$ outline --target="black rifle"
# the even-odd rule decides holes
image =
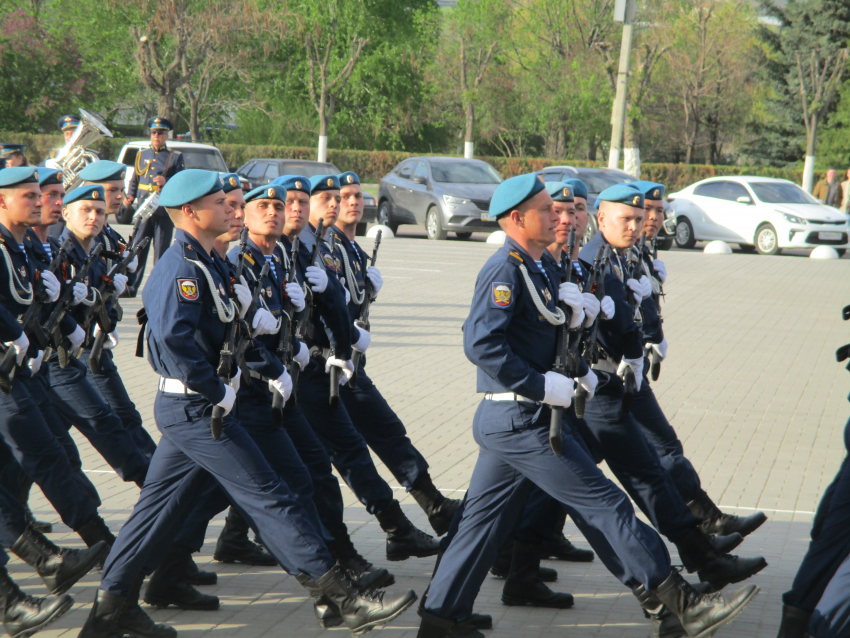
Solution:
[[[586,289],[590,294],[594,294],[600,302],[605,295],[605,279],[611,252],[610,246],[604,245],[599,247],[592,268]],[[598,332],[601,316],[599,315],[592,325],[584,333],[584,357],[589,365],[597,364],[599,357]],[[580,384],[576,389],[574,404],[576,416],[581,419],[583,416],[588,393]]]
[[[299,368],[298,364],[293,361],[292,341],[294,321],[294,309],[291,299],[284,294],[281,317],[281,325],[278,345],[276,349],[276,354],[282,363],[289,371],[290,376],[293,380],[293,394],[295,390],[294,381],[296,374],[294,368]],[[297,257],[300,244],[300,239],[297,235],[292,243],[291,257],[284,287],[296,281]],[[283,423],[283,410],[284,406],[283,395],[276,391],[273,395],[272,406],[272,422],[275,427],[281,427]]]
[[[370,279],[364,275],[365,280],[364,289],[364,298],[363,302],[360,306],[358,319],[353,324],[360,330],[370,331],[369,313],[374,287]],[[356,385],[359,364],[364,354],[358,351],[354,351],[352,355],[352,360],[354,371],[349,383],[349,387],[353,389]],[[375,264],[382,234],[382,230],[378,230],[376,236],[370,266],[374,266]]]
[[[305,285],[306,291],[306,306],[299,319],[296,324],[296,335],[303,342],[312,341],[313,337],[313,316],[315,309],[315,294],[309,285]],[[323,220],[319,219],[314,236],[315,240],[310,259],[309,265],[317,265],[319,258],[319,242],[321,241],[323,233]],[[293,384],[293,397],[297,392],[298,378],[300,374],[300,365],[291,366],[290,374]],[[292,268],[297,267],[297,253],[292,252]]]
[[[248,309],[243,319],[241,320],[242,326],[234,351],[234,359],[237,365],[241,370],[245,385],[248,386],[252,383],[250,372],[245,361],[245,352],[249,343],[252,341],[251,328],[254,318],[259,308],[258,303],[259,296],[262,292],[271,267],[271,262],[266,260],[257,279],[256,284],[252,292],[252,299]]]
[[[647,235],[643,232],[637,246],[630,251],[626,265],[627,273],[624,273],[624,284],[630,279],[638,279],[639,268],[643,255]],[[624,393],[621,411],[624,415],[629,412],[632,398],[637,391],[637,381],[631,366],[626,366],[624,374]],[[641,334],[641,344],[643,343],[642,330],[642,316],[640,308],[641,301],[636,299],[633,291],[626,286],[627,299],[634,312],[634,320]]]
[[[33,285],[33,300],[23,315],[20,322],[24,333],[29,334],[37,345],[38,349],[43,351],[49,343],[49,337],[41,326],[40,317],[41,312],[48,299],[46,291],[42,286],[37,290]],[[4,394],[9,394],[16,369],[16,351],[14,346],[9,346],[0,363],[0,390]],[[54,255],[47,270],[54,274],[69,251],[71,239],[69,235]],[[41,279],[37,276],[36,282]]]
[[[103,278],[102,282],[98,289],[100,294],[93,305],[86,312],[82,326],[86,334],[87,342],[92,321],[96,320],[100,328],[99,332],[92,342],[89,363],[92,373],[99,374],[101,367],[101,358],[103,347],[108,336],[116,327],[112,322],[109,316],[107,306],[112,299],[117,304],[117,298],[115,294],[114,277],[118,274],[124,274],[132,260],[150,243],[150,238],[146,237],[136,246],[129,249],[127,256],[122,258]],[[117,321],[121,321],[123,314],[120,306],[116,304]],[[78,358],[86,342],[83,343],[76,354]],[[122,253],[118,253],[115,257],[120,258]]]
[[[572,316],[572,309],[559,299],[559,306],[564,314],[566,320],[557,328],[556,355],[553,371],[568,378],[575,374],[577,366],[576,362],[570,360],[570,323]],[[551,406],[551,413],[549,435],[550,446],[555,455],[560,455],[562,450],[562,425],[564,409],[562,406]],[[561,266],[561,283],[570,281],[572,273],[572,255],[575,245],[575,229],[573,226],[570,231],[567,256],[562,255]]]
[[[330,366],[329,375],[330,379],[329,398],[329,404],[332,409],[336,408],[339,402],[339,380],[340,368],[336,366]],[[336,245],[335,242],[336,233],[330,233],[329,240],[329,248],[332,260],[334,257]],[[335,356],[332,352],[331,356]]]
[[[649,351],[649,357],[651,364],[651,377],[654,382],[660,377],[661,363],[661,358],[658,352],[650,346]],[[657,260],[657,237],[651,240],[651,254],[653,260]],[[653,298],[658,308],[659,317],[660,319],[660,300],[663,295],[663,288],[659,294],[653,294]],[[659,288],[661,286],[659,278]]]

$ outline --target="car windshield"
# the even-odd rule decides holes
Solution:
[[[487,164],[481,163],[447,162],[431,161],[430,165],[434,181],[442,183],[475,184],[498,184],[503,181],[495,170]]]
[[[334,165],[330,163],[283,161],[281,167],[281,174],[302,175],[300,176],[310,177],[318,175],[328,175],[339,174],[341,171]]]
[[[185,168],[190,169],[200,169],[221,172],[228,172],[228,168],[217,149],[205,149],[185,148],[179,150],[183,155]]]
[[[616,184],[625,183],[630,183],[636,181],[633,177],[621,173],[617,171],[599,170],[585,171],[579,170],[577,177],[585,183],[589,193],[600,193],[607,188]]]
[[[764,203],[783,204],[818,204],[818,201],[809,195],[799,187],[794,184],[778,182],[750,182],[749,184],[759,200]]]

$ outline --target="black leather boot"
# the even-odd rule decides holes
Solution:
[[[689,573],[697,572],[701,581],[709,582],[717,592],[728,584],[740,582],[756,574],[768,565],[764,557],[742,558],[733,555],[720,553],[711,543],[705,533],[695,527],[691,532],[676,542],[680,557],[685,567]]]
[[[743,541],[743,536],[738,533],[734,533],[724,536],[709,536],[709,539],[712,545],[721,553],[728,553],[740,545]]]
[[[98,589],[92,610],[77,638],[114,638],[125,634],[137,638],[176,638],[177,632],[173,627],[163,624],[156,624],[141,608],[137,602],[144,576],[139,576],[135,582],[129,596],[123,597]]]
[[[438,537],[448,532],[453,516],[460,506],[461,500],[446,498],[434,485],[428,472],[424,472],[409,491],[411,495],[427,515],[430,523]]]
[[[226,563],[238,563],[255,566],[277,566],[278,564],[275,558],[262,547],[252,542],[248,537],[249,525],[235,509],[231,507],[226,518],[225,526],[218,539],[214,555],[215,560]]]
[[[798,608],[786,605],[783,605],[782,618],[777,638],[805,638],[807,635],[808,624],[813,612],[811,611]]]
[[[687,504],[694,516],[702,519],[701,527],[707,534],[722,535],[728,535],[736,532],[745,537],[757,529],[767,520],[767,516],[762,512],[757,512],[749,516],[743,517],[723,513],[710,498],[704,490],[700,490],[698,497]]]
[[[345,576],[344,570],[338,564],[318,579],[313,579],[305,574],[298,575],[297,579],[310,593],[314,599],[324,599],[332,606],[336,606],[346,626],[355,635],[368,632],[375,627],[383,625],[397,617],[415,602],[416,594],[411,590],[396,599],[385,599],[385,592],[381,590],[373,590],[365,594],[358,594],[354,586]]]
[[[678,617],[652,592],[647,591],[645,586],[641,585],[633,591],[644,611],[645,616],[651,621],[652,638],[683,638],[688,636]]]
[[[13,638],[26,638],[39,631],[65,614],[72,608],[74,600],[66,594],[47,598],[37,598],[24,594],[12,580],[4,567],[0,567],[0,604],[2,608],[4,630]]]
[[[422,619],[419,630],[417,634],[417,638],[484,638],[484,636],[470,619],[466,619],[462,621],[454,621],[441,618],[420,609],[418,613]],[[492,618],[490,618],[490,626],[482,628],[492,628]],[[470,618],[481,615],[474,614]]]
[[[28,504],[31,489],[33,482],[27,477],[17,495],[17,501],[24,510],[25,520],[35,530],[44,534],[53,532],[52,524],[48,522],[37,521]]]
[[[389,561],[398,561],[405,560],[411,557],[427,557],[437,555],[439,551],[439,541],[415,527],[404,514],[397,500],[393,500],[392,504],[376,515],[380,525],[387,534],[386,556]]]
[[[538,549],[543,559],[550,558],[566,561],[575,562],[592,562],[595,556],[594,551],[587,549],[581,549],[575,546],[560,531],[550,540],[544,541],[538,545]]]
[[[24,532],[10,548],[19,558],[34,568],[53,595],[65,593],[81,578],[90,571],[100,565],[109,553],[110,547],[102,540],[86,550],[79,550],[59,548],[43,535],[28,526]]]
[[[191,585],[196,586],[215,585],[217,582],[217,573],[213,571],[199,569],[193,559],[191,550],[180,546],[174,545],[171,549],[181,552],[183,555],[184,566],[183,573],[185,581]]]
[[[395,582],[394,576],[386,569],[376,567],[358,553],[346,531],[344,535],[328,544],[329,551],[346,572],[349,577],[360,591],[377,588],[386,588]]]
[[[574,602],[572,594],[566,593],[557,593],[548,588],[537,576],[539,568],[540,558],[538,548],[534,545],[514,542],[511,570],[503,588],[502,599],[503,604],[514,606],[524,605],[538,607],[565,609],[573,606]]]
[[[115,537],[109,529],[105,522],[98,514],[94,514],[80,529],[75,530],[88,547],[92,547],[99,542],[104,542],[111,548],[115,541]],[[100,566],[104,564],[101,561]]]
[[[185,552],[172,546],[162,563],[151,576],[145,593],[144,600],[147,604],[161,608],[166,608],[171,605],[187,610],[212,611],[219,609],[219,599],[215,596],[203,594],[186,581],[185,572],[186,567]]]
[[[468,617],[457,622],[460,625],[467,625],[475,629],[492,629],[493,625],[492,616],[488,614],[474,613]]]
[[[513,551],[513,542],[504,548],[500,553],[490,571],[493,576],[500,579],[508,577],[511,566]],[[538,578],[544,583],[557,581],[557,571],[546,567],[540,566],[538,572]]]

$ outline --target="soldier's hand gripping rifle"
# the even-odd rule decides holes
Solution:
[[[242,320],[242,326],[234,351],[234,359],[237,365],[241,370],[245,385],[249,386],[252,382],[249,370],[245,360],[245,354],[248,345],[252,340],[252,328],[253,320],[259,308],[258,302],[259,297],[263,290],[271,267],[271,262],[266,260],[257,279],[256,284],[252,292],[252,298],[248,310]]]
[[[601,302],[605,295],[605,279],[610,258],[611,248],[607,246],[600,246],[596,254],[588,282],[587,291],[592,294]],[[585,332],[583,341],[584,349],[584,357],[589,366],[595,364],[599,361],[598,329],[601,318],[601,309],[600,314],[591,326]],[[583,418],[588,393],[580,384],[576,389],[574,400],[575,413],[578,418]]]
[[[305,308],[296,324],[295,334],[302,342],[313,341],[313,316],[315,309],[315,294],[310,286],[306,285],[306,293]],[[323,233],[323,220],[319,219],[314,236],[314,243],[310,259],[309,265],[315,266],[319,261],[319,246]],[[296,364],[289,367],[293,385],[293,396],[297,394],[298,379],[301,367]],[[292,269],[296,268],[298,256],[296,250],[297,246],[293,242],[293,250],[291,258]]]
[[[296,375],[295,369],[300,367],[293,359],[293,352],[292,339],[294,332],[294,308],[291,300],[288,295],[284,295],[281,316],[281,326],[276,354],[293,379]],[[275,427],[282,427],[283,420],[284,396],[275,389],[273,393],[272,406],[272,422]],[[300,239],[297,235],[292,243],[292,256],[289,262],[289,268],[284,285],[284,291],[287,285],[296,282],[297,262],[297,257],[300,244]],[[293,392],[296,390],[293,382]]]
[[[577,362],[571,361],[570,342],[570,324],[572,317],[572,309],[562,301],[559,301],[559,306],[564,314],[566,319],[557,329],[556,356],[553,371],[570,378],[576,374]],[[549,435],[550,446],[555,455],[560,455],[562,450],[562,425],[564,408],[560,406],[551,406],[551,413]],[[571,227],[568,244],[568,255],[564,256],[561,261],[561,283],[570,281],[573,267],[572,256],[575,245],[575,228]]]
[[[44,351],[49,343],[49,336],[41,326],[40,315],[42,310],[48,299],[47,293],[42,285],[37,291],[34,285],[33,300],[23,315],[20,322],[24,332],[30,336],[38,349]],[[4,394],[9,394],[16,369],[16,350],[11,345],[4,354],[3,358],[0,362],[0,390]],[[68,236],[63,243],[58,251],[54,254],[47,271],[55,274],[70,249],[71,236]],[[37,276],[36,281],[40,280]]]
[[[650,346],[648,353],[651,365],[651,378],[654,382],[659,378],[662,360],[660,355],[656,350],[656,349]],[[659,316],[660,318],[660,299],[663,295],[663,288],[661,288],[661,283],[659,278],[658,282],[660,292],[657,294],[653,293],[653,297],[658,308]],[[657,237],[651,240],[651,253],[653,261],[657,259]]]
[[[624,278],[624,284],[630,279],[639,279],[638,275],[646,240],[646,233],[644,232],[636,246],[630,250],[626,266],[628,272]],[[623,414],[628,414],[632,399],[637,390],[637,380],[631,367],[627,365],[623,377],[624,387],[624,392],[621,410]],[[627,299],[634,312],[634,320],[642,334],[642,315],[640,307],[642,301],[635,298],[635,292],[626,287]],[[643,339],[641,335],[641,344]]]
[[[370,279],[364,275],[365,279],[364,290],[364,297],[363,302],[360,306],[358,318],[353,324],[360,330],[370,331],[369,313],[373,295],[374,287]],[[349,387],[353,389],[356,385],[359,364],[364,353],[354,350],[352,356],[352,362],[354,369],[353,375],[349,381]],[[376,261],[377,255],[381,240],[382,235],[382,231],[378,230],[376,236],[371,260],[369,265],[374,266]]]

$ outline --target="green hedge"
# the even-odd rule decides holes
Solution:
[[[787,179],[799,184],[802,180],[802,170],[755,167],[643,163],[641,178],[666,184],[668,192],[673,192],[702,179],[709,177],[727,175],[754,175]],[[328,149],[328,159],[342,170],[354,170],[364,182],[376,183],[398,163],[417,154],[392,151],[367,151]],[[316,148],[230,144],[223,143],[218,145],[228,166],[238,167],[253,158],[280,158],[314,160],[316,156]],[[566,164],[579,167],[603,167],[604,163],[581,160],[554,160],[542,158],[513,158],[480,156],[477,158],[488,162],[504,177],[540,170],[550,165]],[[0,132],[0,141],[27,145],[27,156],[31,164],[38,164],[54,149],[64,144],[62,135],[42,135]],[[103,138],[93,145],[104,158],[116,159],[121,148],[130,138]],[[824,176],[816,175],[816,180]]]

